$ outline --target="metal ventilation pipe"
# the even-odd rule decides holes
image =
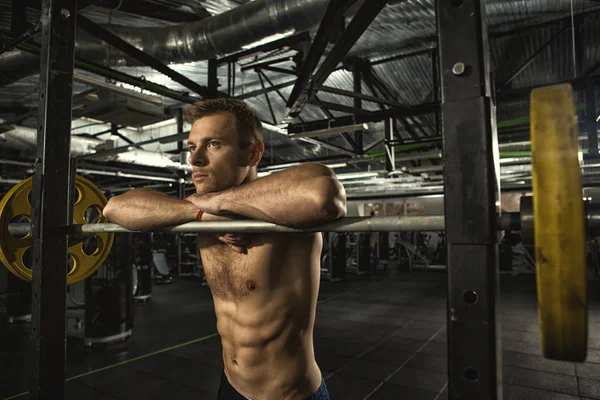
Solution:
[[[270,38],[305,31],[319,25],[330,0],[257,0],[248,3],[216,16],[192,23],[156,28],[136,28],[121,26],[106,27],[124,40],[165,63],[182,63],[198,61],[235,52],[260,41]],[[112,48],[100,40],[79,31],[75,49],[77,56],[99,63],[112,66],[141,65],[137,61]],[[39,72],[39,57],[16,49],[0,55],[0,87]]]
[[[107,162],[111,161],[121,163],[171,169],[176,170],[191,170],[191,168],[186,162],[173,161],[168,155],[154,152],[137,149],[132,149],[131,151],[123,152],[116,154],[104,156],[101,160]],[[14,126],[12,130],[0,134],[0,139],[4,139],[0,144],[0,149],[5,148],[20,149],[32,151],[36,148],[37,142],[37,132],[35,129],[21,126]],[[104,141],[97,139],[79,136],[71,136],[71,158],[95,154],[99,146],[105,143]]]

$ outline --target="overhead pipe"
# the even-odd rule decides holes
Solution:
[[[152,27],[146,28],[122,26],[105,26],[105,28],[146,53],[166,64],[178,64],[199,61],[222,56],[272,40],[316,27],[321,21],[330,0],[255,0],[228,11],[200,21],[164,27]],[[138,61],[115,49],[99,39],[78,31],[75,49],[75,56],[109,66],[134,66],[141,65]],[[0,86],[4,86],[39,72],[39,56],[16,49],[0,55]]]
[[[117,154],[107,154],[100,159],[102,161],[109,161],[136,165],[187,171],[191,170],[191,166],[186,163],[175,161],[165,154],[137,149],[133,149],[125,152],[121,152]],[[37,144],[37,130],[32,128],[19,126],[12,126],[12,130],[0,134],[0,138],[6,139],[0,143],[0,148],[9,148],[33,151]],[[74,158],[96,154],[106,142],[98,139],[73,135],[71,138],[71,157]]]
[[[132,90],[123,88],[119,86],[105,82],[105,81],[93,78],[82,74],[74,73],[73,76],[73,81],[89,86],[107,90],[135,100],[156,106],[163,106],[166,104],[162,99],[157,97],[139,93]]]

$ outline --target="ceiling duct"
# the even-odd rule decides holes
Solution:
[[[166,114],[164,106],[156,105],[116,93],[104,90],[100,90],[97,94],[97,100],[89,103],[81,107],[74,113],[74,117],[86,117],[118,125],[132,127],[141,127],[168,119],[173,117]]]
[[[330,0],[256,0],[215,16],[196,22],[165,27],[139,28],[141,27],[109,26],[105,27],[129,43],[166,64],[199,61],[232,53],[264,42],[311,29],[319,25]],[[99,63],[111,66],[124,66],[141,65],[138,61],[113,48],[99,39],[90,36],[78,29],[75,50],[76,56]],[[0,87],[39,72],[39,57],[16,49],[0,55]]]
[[[190,170],[191,166],[173,160],[166,154],[135,149],[129,151],[116,154],[110,154],[103,157],[100,161],[109,162],[113,162],[137,165],[158,168],[178,170]],[[17,149],[34,152],[37,144],[37,131],[31,128],[18,126],[14,126],[12,130],[0,134],[0,138],[4,139],[0,144],[0,148],[6,148]],[[71,136],[71,157],[74,158],[82,156],[94,154],[105,145],[105,141],[97,139],[79,136]]]

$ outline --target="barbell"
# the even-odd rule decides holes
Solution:
[[[600,214],[592,210],[584,210],[575,108],[571,85],[565,84],[532,90],[530,102],[530,119],[533,197],[522,197],[520,213],[503,213],[498,216],[498,230],[522,230],[524,239],[531,236],[535,250],[538,305],[544,355],[549,358],[568,361],[584,361],[587,351],[587,286],[586,263],[586,228],[599,228]],[[92,275],[102,264],[110,252],[116,232],[133,232],[116,224],[108,223],[101,212],[107,201],[102,192],[90,181],[78,176],[75,185],[77,194],[73,209],[73,224],[68,227],[71,264],[67,270],[67,284],[74,284]],[[444,231],[444,215],[417,216],[348,217],[311,229],[299,230],[266,222],[249,220],[235,221],[193,222],[154,230],[164,232],[243,232],[247,233],[290,232],[372,232],[395,231]],[[32,246],[31,227],[31,204],[29,197],[32,187],[32,178],[28,178],[11,189],[0,202],[0,259],[9,271],[21,279],[31,282],[33,273],[24,261]],[[93,213],[97,217],[91,222]]]

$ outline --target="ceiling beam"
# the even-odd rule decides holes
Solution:
[[[291,93],[287,103],[287,108],[294,108],[301,96],[306,96],[306,91],[309,87],[312,75],[320,60],[323,55],[332,35],[334,34],[335,29],[338,25],[337,23],[347,10],[356,0],[330,0],[330,2],[304,61],[298,71],[298,79]]]
[[[387,105],[392,107],[403,108],[407,106],[402,104],[395,101],[368,95],[351,91],[325,86],[320,86],[316,89],[319,91],[335,94],[348,97],[357,98],[371,102]]]
[[[387,3],[387,0],[370,0],[363,3],[314,75],[310,76],[321,56],[324,51],[318,51],[325,46],[319,42],[320,46],[315,48],[314,53],[314,59],[310,59],[311,64],[304,65],[298,73],[299,76],[298,81],[288,101],[287,105],[290,110],[289,113],[292,117],[299,115],[303,105],[312,95],[313,90],[317,87],[322,85],[334,70],[345,58],[349,51],[370,25]],[[323,25],[328,24],[333,25],[334,20],[330,21],[324,18],[319,30],[327,31],[329,27]],[[329,11],[329,16],[338,16],[335,10]],[[351,4],[348,0],[344,5]],[[314,42],[311,51],[315,45]]]
[[[294,85],[295,81],[296,80],[291,80],[293,81],[284,82],[276,85],[272,85],[268,87],[238,95],[236,98],[243,99],[245,99],[255,97],[272,91],[276,91],[280,89]]]
[[[425,103],[409,107],[409,109],[393,109],[369,112],[368,114],[350,115],[349,116],[337,117],[333,120],[329,119],[293,124],[288,125],[288,133],[298,133],[356,124],[360,123],[379,122],[391,117],[397,118],[401,117],[430,114],[439,111],[439,103],[434,102],[432,103]]]

